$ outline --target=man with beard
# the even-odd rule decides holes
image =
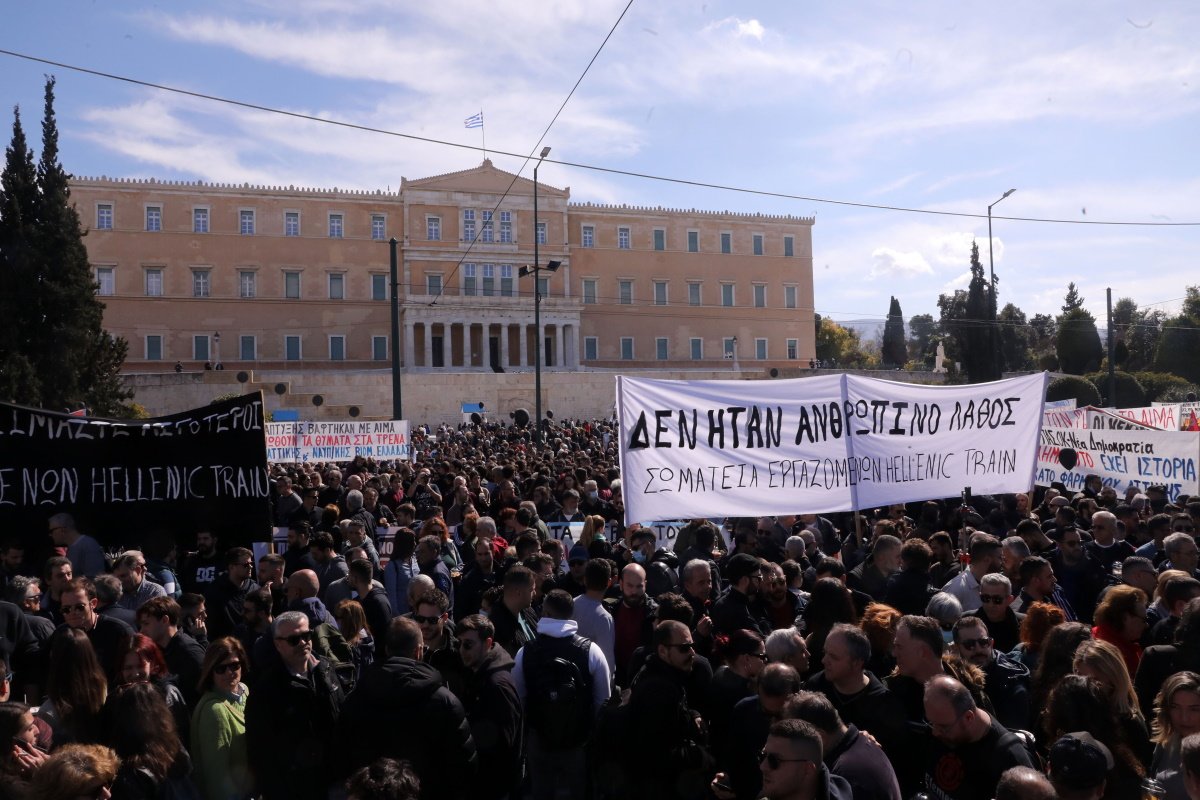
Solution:
[[[985,693],[993,705],[1000,723],[1010,729],[1028,729],[1031,719],[1030,713],[1029,670],[1021,663],[996,650],[984,620],[978,617],[964,616],[954,625],[953,638],[956,651],[961,659],[983,670],[985,677]]]
[[[218,538],[210,531],[201,531],[196,534],[197,551],[189,556],[179,574],[185,592],[204,594],[209,586],[215,581],[223,565],[222,558],[217,551]]]
[[[1059,548],[1047,559],[1051,564],[1060,591],[1069,605],[1081,621],[1091,621],[1097,595],[1107,583],[1107,574],[1094,556],[1083,547],[1081,531],[1073,526],[1062,530],[1059,540]]]
[[[467,616],[479,613],[484,593],[489,589],[498,584],[500,576],[496,566],[492,539],[482,535],[480,529],[481,519],[477,526],[477,535],[473,547],[474,561],[464,575],[456,593],[455,616],[460,619]]]
[[[495,646],[493,626],[487,617],[476,614],[459,619],[457,631],[463,672],[459,698],[464,707],[479,757],[479,778],[470,796],[491,800],[507,798],[520,781],[521,773],[522,715],[521,705],[512,676],[513,660],[503,648]]]
[[[767,561],[761,568],[763,579],[761,590],[755,604],[755,616],[766,620],[772,630],[792,627],[800,611],[800,600],[796,595],[789,591],[783,570],[779,564]]]
[[[993,638],[995,649],[1005,653],[1010,652],[1020,641],[1020,626],[1025,615],[1013,611],[1011,607],[1015,597],[1012,592],[1010,579],[1005,575],[997,573],[985,576],[981,582],[980,597],[982,604],[979,609],[966,613],[963,617],[975,617],[984,621]]]
[[[654,616],[658,604],[646,595],[646,573],[639,564],[628,564],[622,570],[619,584],[621,597],[604,600],[604,607],[612,615],[614,622],[614,655],[616,663],[616,681],[619,686],[628,686],[632,676],[628,672],[633,654],[640,647],[650,645],[653,629]]]
[[[747,553],[737,553],[730,558],[724,571],[731,588],[713,605],[711,614],[714,634],[727,636],[738,630],[750,630],[758,633],[764,638],[771,632],[770,624],[753,613],[751,603],[758,595],[762,584],[761,563],[758,558]]]

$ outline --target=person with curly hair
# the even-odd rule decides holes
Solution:
[[[1027,667],[1031,673],[1036,673],[1043,643],[1050,630],[1066,621],[1065,615],[1061,608],[1050,602],[1039,602],[1027,607],[1020,629],[1020,643],[1011,651],[1011,655]]]
[[[865,668],[879,678],[886,678],[896,666],[892,651],[898,622],[902,615],[900,611],[888,605],[880,603],[870,603],[864,611],[859,625],[869,641],[871,654]]]
[[[1094,612],[1095,625],[1092,629],[1093,636],[1114,645],[1121,653],[1130,674],[1135,674],[1142,656],[1142,648],[1139,642],[1146,630],[1147,598],[1142,590],[1128,585],[1116,585],[1108,590]]]
[[[1164,683],[1155,700],[1155,718],[1152,726],[1153,740],[1156,745],[1150,770],[1155,779],[1165,787],[1168,800],[1187,797],[1182,768],[1182,741],[1189,736],[1200,733],[1200,674],[1188,670],[1171,675]]]
[[[70,744],[63,747],[48,758],[35,774],[32,783],[31,796],[40,800],[77,800],[84,797],[93,800],[111,800],[113,784],[117,776],[120,760],[114,751],[107,747],[91,744]]]
[[[1043,737],[1046,753],[1064,735],[1077,731],[1086,731],[1103,744],[1113,756],[1114,766],[1109,772],[1103,798],[1114,800],[1139,797],[1141,783],[1147,772],[1127,740],[1105,693],[1097,682],[1080,675],[1068,675],[1063,677],[1049,694],[1040,732]]]

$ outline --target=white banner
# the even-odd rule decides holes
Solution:
[[[1072,410],[1076,408],[1077,403],[1074,398],[1065,399],[1056,401],[1048,401],[1044,403],[1044,410]]]
[[[1169,499],[1173,501],[1182,493],[1191,495],[1200,491],[1196,464],[1200,449],[1200,433],[1171,431],[1086,430],[1044,427],[1041,433],[1041,445],[1038,449],[1037,484],[1045,486],[1061,481],[1071,492],[1082,489],[1086,474],[1096,474],[1102,478],[1104,485],[1113,487],[1121,497],[1128,486],[1165,485]]]
[[[1089,406],[1080,409],[1066,410],[1046,410],[1043,415],[1043,427],[1058,428],[1073,428],[1083,430],[1155,430],[1153,426],[1140,423],[1131,418],[1119,415],[1110,409],[1103,409]]]
[[[831,512],[958,495],[966,486],[978,494],[1026,491],[1033,485],[1046,379],[1045,373],[986,384],[963,386],[920,386],[843,374],[774,381],[673,381],[618,377],[617,394],[624,501],[627,520]]]
[[[410,459],[409,424],[407,420],[394,421],[307,421],[266,423],[267,461],[274,463],[301,463],[313,461],[351,461],[358,456],[383,460]]]

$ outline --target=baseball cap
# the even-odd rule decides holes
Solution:
[[[1084,790],[1098,787],[1106,778],[1108,773],[1114,766],[1112,754],[1106,746],[1086,732],[1076,732],[1063,735],[1049,750],[1050,776],[1053,782],[1071,790]]]

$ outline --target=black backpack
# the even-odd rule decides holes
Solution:
[[[526,688],[526,718],[531,730],[536,731],[544,748],[550,750],[564,750],[584,744],[589,738],[593,725],[592,680],[589,667],[590,641],[577,635],[559,638],[541,635],[525,645],[523,660]]]

